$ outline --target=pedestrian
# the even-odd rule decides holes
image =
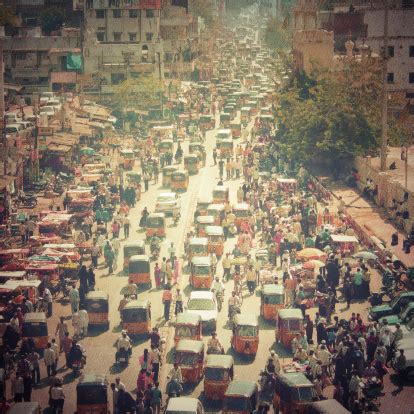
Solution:
[[[160,271],[161,284],[164,285],[166,284],[166,271],[167,273],[166,264],[166,257],[163,257],[161,264]]]
[[[89,322],[89,317],[88,313],[85,309],[81,309],[78,313],[79,313],[79,332],[81,337],[85,337],[87,334]]]
[[[183,312],[183,297],[179,287],[177,289],[175,299],[175,315],[177,316],[178,314]]]
[[[248,269],[246,273],[246,281],[250,294],[253,295],[255,290],[256,284],[256,278],[257,280],[256,272],[253,267],[253,265],[249,265]]]
[[[74,331],[74,335],[75,337],[79,337],[80,335],[80,319],[79,314],[80,313],[76,312],[72,314],[72,326]]]
[[[50,388],[50,405],[53,411],[53,414],[59,414],[63,413],[64,402],[65,400],[65,395],[62,386],[62,381],[58,378],[57,378],[54,385]]]
[[[215,147],[213,150],[213,157],[214,165],[217,165],[217,150]]]
[[[113,274],[113,267],[115,258],[115,254],[111,246],[109,246],[107,253],[108,272],[108,276],[109,275]]]
[[[151,363],[152,372],[153,376],[153,380],[154,382],[158,381],[158,378],[161,361],[161,353],[157,346],[151,345],[151,350],[149,356]]]
[[[59,346],[56,342],[56,338],[52,338],[51,343],[51,349],[53,350],[55,358],[54,369],[53,375],[56,375],[58,366],[59,356]]]
[[[45,300],[47,307],[47,317],[51,317],[53,313],[53,298],[49,288],[45,287],[43,291],[43,299]]]
[[[161,269],[158,264],[158,263],[159,262],[155,263],[154,274],[155,285],[156,289],[159,289],[161,285]]]
[[[130,230],[130,219],[126,215],[123,219],[124,236],[124,240],[125,239],[129,238]]]
[[[170,316],[170,309],[172,298],[172,294],[170,289],[171,289],[169,285],[166,285],[166,287],[163,293],[162,300],[163,305],[164,303],[164,318],[167,322],[169,320]]]
[[[153,411],[154,414],[159,414],[161,413],[162,395],[162,394],[159,388],[159,382],[155,379],[154,384],[154,385],[151,390],[151,404]]]
[[[112,413],[114,414],[119,414],[118,403],[118,397],[119,391],[115,383],[111,383],[110,386],[112,393],[113,408]]]
[[[48,342],[47,347],[44,352],[43,358],[47,371],[47,376],[50,377],[54,374],[55,369],[54,364],[55,366],[55,354],[53,350],[50,342]]]
[[[95,278],[95,274],[92,266],[90,266],[88,270],[87,277],[87,278],[89,289],[93,290],[93,289],[95,286],[96,280]]]
[[[347,306],[348,310],[350,307],[350,306],[352,299],[352,295],[353,287],[351,282],[348,278],[344,280],[343,288],[343,292]]]
[[[41,379],[40,372],[39,361],[40,357],[38,353],[33,349],[32,350],[28,356],[27,359],[29,361],[30,365],[31,376],[32,382],[33,385],[37,385],[39,384]]]
[[[91,250],[91,256],[92,266],[95,268],[99,267],[98,266],[98,260],[101,253],[101,250],[98,244],[96,238],[95,240]]]
[[[24,393],[24,379],[22,375],[16,373],[16,374],[13,378],[12,376],[11,385],[11,393],[14,398],[14,402],[16,403],[21,402],[23,401]]]
[[[79,290],[76,288],[76,284],[74,283],[72,286],[71,290],[69,292],[69,300],[71,305],[71,309],[72,315],[79,310],[79,306],[80,300]]]

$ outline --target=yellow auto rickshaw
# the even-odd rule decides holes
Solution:
[[[210,289],[214,276],[210,256],[193,256],[191,262],[191,269],[190,284],[196,289]]]
[[[190,264],[192,259],[195,256],[208,256],[208,239],[204,237],[203,238],[197,237],[190,239],[188,249],[188,259]]]
[[[214,129],[215,127],[215,119],[213,115],[201,115],[199,119],[199,124],[200,128],[207,130]]]
[[[134,242],[126,242],[123,247],[123,251],[124,259],[123,268],[124,272],[128,272],[129,268],[129,263],[130,257],[131,257],[135,255],[143,255],[146,253],[145,250],[145,244],[143,240],[138,240]]]
[[[211,203],[212,205],[212,197],[204,197],[206,198],[201,198],[197,200],[196,212],[197,211],[199,215],[199,216],[203,216],[207,215],[207,208]]]
[[[220,127],[223,128],[228,128],[230,127],[231,117],[230,113],[224,113],[224,112],[220,114]]]
[[[131,149],[124,149],[120,151],[120,152],[122,163],[123,168],[126,170],[132,170],[135,164],[135,154],[133,150]]]
[[[202,320],[200,315],[193,313],[188,312],[178,313],[175,325],[175,333],[174,337],[175,347],[180,342],[178,341],[185,339],[198,340],[202,340]]]
[[[279,310],[284,308],[284,289],[283,285],[266,284],[262,286],[261,296],[261,300],[260,315],[266,320],[277,320],[277,315]]]
[[[277,316],[276,324],[275,337],[276,342],[280,342],[286,347],[290,347],[292,341],[295,336],[303,330],[303,315],[301,309],[279,309]]]
[[[232,212],[234,213],[235,217],[234,223],[238,230],[240,230],[241,224],[244,222],[249,221],[250,217],[251,217],[250,208],[249,204],[245,203],[235,203],[232,208]]]
[[[164,154],[169,152],[172,153],[174,145],[173,140],[168,139],[160,142],[159,142],[158,146],[158,150],[160,154]]]
[[[224,158],[231,158],[233,155],[233,151],[234,145],[232,140],[229,140],[225,139],[220,141],[219,142],[218,140],[216,145],[218,150],[220,151],[220,156]]]
[[[258,387],[255,381],[246,381],[234,380],[229,384],[224,396],[222,414],[251,414],[256,410],[258,401]]]
[[[206,235],[206,227],[209,226],[214,225],[215,221],[215,218],[211,215],[206,215],[202,216],[198,216],[196,219],[196,223],[197,235],[200,237],[205,237]]]
[[[85,308],[88,313],[89,319],[89,327],[99,327],[101,326],[107,329],[109,328],[109,319],[108,315],[109,309],[109,298],[108,294],[102,291],[95,290],[88,293],[85,298]]]
[[[151,329],[151,303],[147,300],[133,300],[128,302],[121,312],[122,316],[122,326],[128,333],[128,335],[146,335],[150,333]]]
[[[308,408],[317,396],[314,384],[301,372],[296,372],[292,373],[286,373],[275,376],[275,390],[273,404],[276,412],[291,413],[306,414]]]
[[[162,186],[165,187],[169,187],[171,184],[171,176],[173,172],[177,171],[177,167],[171,166],[165,166],[162,170]]]
[[[199,169],[199,159],[198,155],[194,154],[192,154],[184,156],[184,168],[189,174],[193,175],[198,173]]]
[[[224,232],[222,226],[207,226],[205,229],[206,235],[208,239],[208,245],[209,253],[214,252],[218,258],[223,255],[224,247]]]
[[[221,226],[222,223],[225,217],[225,204],[215,203],[210,205],[209,205],[207,209],[207,215],[209,216],[213,216],[214,218],[214,224],[217,226]],[[213,200],[214,198],[214,193],[213,195]]]
[[[76,387],[77,404],[76,411],[77,414],[88,414],[92,413],[101,414],[107,414],[109,409],[108,396],[108,384],[105,375],[87,374],[82,376]]]
[[[175,355],[175,362],[180,366],[184,383],[197,383],[201,378],[203,374],[204,362],[204,341],[183,339],[177,344]]]
[[[152,213],[147,216],[146,223],[146,237],[149,238],[153,236],[156,236],[161,238],[166,236],[166,221],[165,214],[163,213]]]
[[[232,356],[228,355],[216,355],[212,354],[207,356],[204,371],[204,394],[208,399],[217,400],[222,400],[229,384],[233,380],[234,372],[234,361]]]
[[[186,191],[188,187],[189,181],[188,171],[176,171],[172,173],[171,178],[171,190],[177,192],[182,191]]]
[[[22,340],[26,341],[30,339],[33,340],[36,349],[42,350],[47,348],[47,344],[49,341],[48,328],[46,314],[43,312],[31,312],[25,314],[24,317],[22,327]]]
[[[241,123],[237,122],[233,122],[230,124],[230,128],[232,131],[233,138],[236,139],[241,137]]]
[[[135,255],[130,257],[129,262],[129,270],[128,279],[130,284],[134,284],[146,286],[149,288],[151,287],[150,266],[150,258],[146,255]]]
[[[213,195],[213,203],[216,204],[225,204],[229,202],[229,188],[225,186],[216,186],[213,190],[212,197]]]
[[[257,353],[259,342],[259,328],[258,317],[253,314],[245,314],[235,314],[233,322],[233,332],[231,340],[231,344],[233,349],[238,353],[249,355],[254,355]]]

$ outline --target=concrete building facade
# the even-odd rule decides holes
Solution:
[[[86,0],[84,13],[85,27],[83,51],[85,75],[94,77],[102,91],[110,90],[112,85],[119,84],[129,76],[138,77],[149,72],[162,79],[164,75],[163,62],[163,44],[160,33],[161,0]]]

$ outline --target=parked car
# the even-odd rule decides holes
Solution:
[[[49,100],[54,98],[55,96],[53,92],[42,92],[40,96],[40,105],[46,105]]]
[[[9,134],[16,134],[24,130],[24,126],[19,123],[14,123],[10,124],[7,124],[5,128],[5,131],[6,135]]]
[[[17,113],[7,113],[5,116],[5,123],[8,124],[13,124],[17,123],[21,121],[21,117],[19,117]]]
[[[47,103],[47,106],[51,106],[54,107],[56,112],[57,112],[62,109],[62,105],[59,99],[55,98],[54,99],[50,99]]]
[[[400,313],[407,304],[414,301],[414,291],[409,291],[407,292],[403,292],[399,295],[394,298],[389,304],[384,304],[370,308],[368,312],[368,318],[372,321],[376,321],[388,316],[392,315],[396,315]]]
[[[40,115],[43,115],[52,116],[57,112],[54,106],[50,106],[48,105],[40,108]]]
[[[22,125],[23,129],[27,129],[32,127],[34,126],[32,122],[28,121],[21,121],[17,123],[21,125]]]
[[[164,192],[166,193],[161,193],[157,196],[156,203],[155,212],[159,213],[172,214],[177,211],[179,212],[181,208],[181,199],[179,195],[173,192]]]
[[[202,320],[202,326],[204,330],[211,331],[216,331],[216,326],[218,314],[217,305],[214,293],[210,291],[191,291],[189,299],[187,305],[187,311],[190,313],[194,313],[200,315]]]
[[[389,326],[390,325],[401,324],[405,324],[409,322],[414,316],[414,302],[409,302],[400,313],[395,315],[391,315],[381,319],[382,321],[383,319],[387,320]]]

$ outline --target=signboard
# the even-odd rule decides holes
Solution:
[[[49,136],[53,136],[54,134],[54,129],[51,127],[38,127],[38,136],[45,136],[43,137]]]
[[[46,136],[39,136],[38,139],[38,150],[41,151],[45,151],[47,147],[47,141]]]

